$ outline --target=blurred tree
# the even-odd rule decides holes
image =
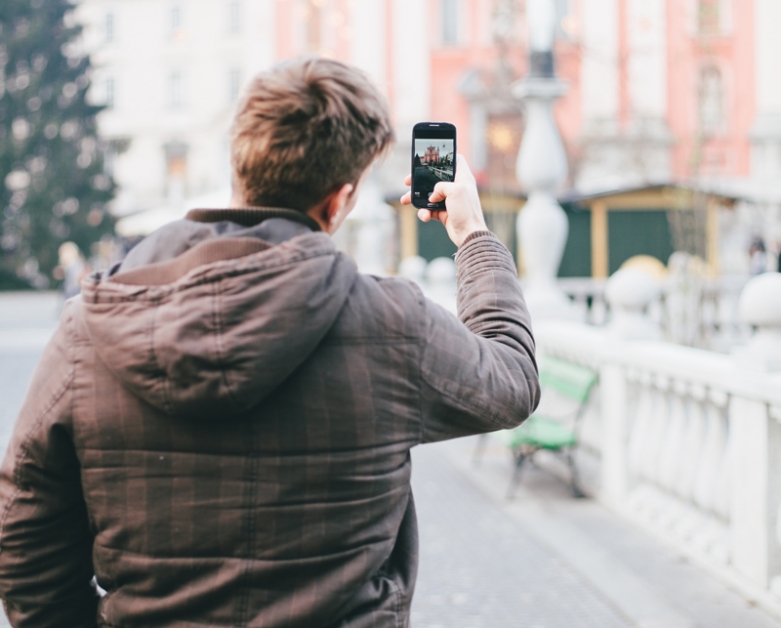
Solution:
[[[96,117],[101,108],[87,103],[85,97],[90,85],[90,59],[77,51],[81,28],[73,23],[73,4],[68,0],[1,0],[0,5],[0,209],[0,289],[43,288],[52,285],[60,243],[71,240],[89,257],[91,245],[106,235],[113,234],[114,222],[105,205],[114,197],[115,183],[104,171],[102,145],[97,136]]]

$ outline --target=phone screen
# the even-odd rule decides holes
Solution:
[[[450,182],[455,179],[456,157],[456,127],[448,123],[426,123],[417,123],[413,129],[412,148],[412,183],[411,188],[412,200],[414,207],[441,210],[445,209],[445,202],[433,203],[429,202],[429,198],[433,191],[436,184],[441,181]]]

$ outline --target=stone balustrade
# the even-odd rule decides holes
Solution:
[[[663,337],[679,344],[687,337],[694,346],[726,352],[732,347],[744,343],[749,331],[739,318],[739,298],[749,276],[728,276],[716,278],[706,278],[696,285],[696,293],[680,294],[681,286],[686,284],[671,276],[660,282],[658,296],[649,306],[649,316],[660,325]],[[602,326],[610,317],[605,296],[605,280],[586,277],[561,278],[557,281],[565,294],[574,302],[581,314],[581,320],[592,325]]]
[[[606,295],[614,314],[611,324],[601,328],[566,321],[535,321],[538,352],[592,367],[599,372],[600,381],[582,428],[582,444],[598,458],[598,479],[592,488],[600,499],[647,530],[674,545],[678,550],[775,614],[781,617],[781,273],[767,273],[748,282],[739,303],[743,322],[756,328],[752,341],[731,356],[654,340],[659,327],[641,313],[656,296],[655,288],[638,275],[620,271],[607,282]]]

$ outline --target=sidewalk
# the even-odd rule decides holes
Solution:
[[[421,565],[413,612],[413,628],[489,628],[518,627],[531,628],[635,626],[645,628],[781,628],[778,622],[612,513],[590,499],[574,500],[564,484],[532,466],[525,468],[523,481],[512,501],[504,498],[510,475],[510,460],[500,447],[490,447],[479,466],[473,465],[474,438],[420,447],[413,451],[413,480],[420,527]]]

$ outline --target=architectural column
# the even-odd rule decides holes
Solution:
[[[781,79],[781,38],[778,31],[781,24],[781,4],[776,0],[754,0],[756,117],[751,134],[752,146],[752,176],[758,182],[766,184],[778,183],[781,179]]]
[[[627,73],[629,104],[627,133],[629,141],[628,146],[636,146],[631,161],[634,165],[634,176],[645,181],[669,180],[671,172],[671,153],[672,137],[667,124],[667,67],[666,0],[627,0],[626,25],[627,57]]]
[[[429,4],[414,0],[388,0],[392,4],[391,19],[393,24],[386,24],[387,36],[396,42],[408,42],[403,45],[397,44],[393,46],[393,57],[390,63],[392,71],[391,82],[392,101],[400,144],[408,147],[411,140],[411,130],[415,123],[429,119],[430,113],[431,78],[430,73],[430,47],[436,36],[433,25],[429,21],[426,8]]]
[[[582,138],[583,154],[576,182],[576,187],[608,187],[621,170],[621,159],[615,148],[615,142],[619,133],[619,23],[618,0],[582,0],[579,4],[582,44],[581,78],[582,108],[584,121]]]
[[[245,73],[241,80],[245,80],[257,73],[268,69],[276,60],[277,45],[276,36],[281,35],[276,28],[268,28],[268,25],[276,23],[278,18],[275,0],[260,0],[255,2],[242,4],[242,8],[247,14],[241,16],[247,26],[245,35],[246,47],[246,54],[242,55],[247,65],[243,69]]]
[[[373,80],[382,88],[386,88],[388,79],[387,73],[386,42],[388,26],[385,21],[386,11],[384,2],[349,2],[349,19],[351,39],[350,62],[368,73]]]
[[[756,116],[750,133],[751,145],[751,177],[754,182],[754,191],[767,215],[767,231],[763,234],[772,253],[776,254],[776,243],[781,243],[781,79],[781,39],[778,32],[781,21],[781,3],[776,0],[754,0],[755,86]]]

